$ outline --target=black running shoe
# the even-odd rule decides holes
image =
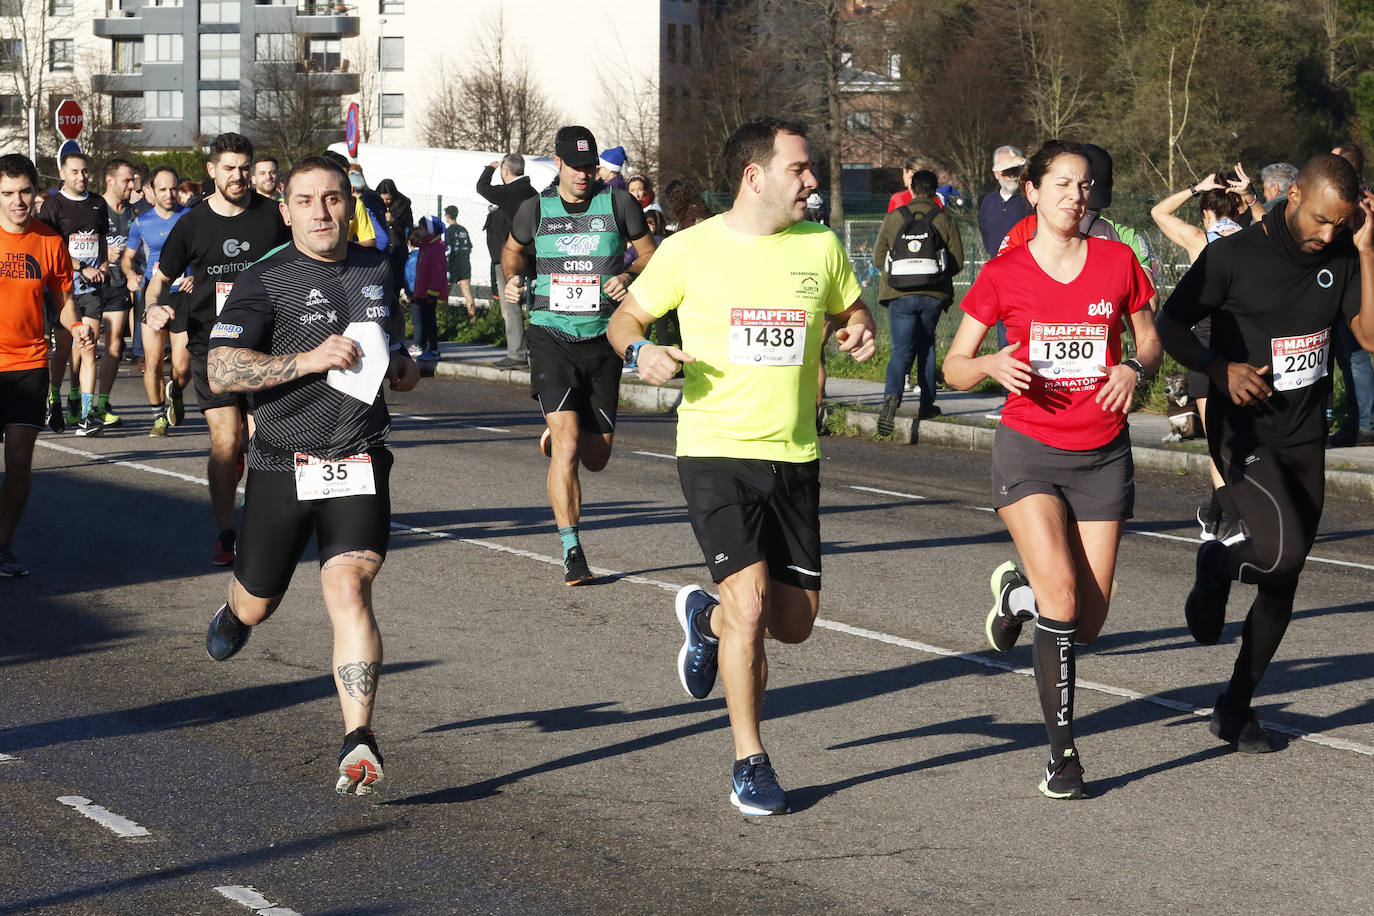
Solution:
[[[234,529],[225,529],[217,537],[212,559],[212,564],[216,566],[233,566],[236,560],[236,533]]]
[[[90,413],[80,419],[75,428],[75,435],[79,437],[98,437],[103,433],[104,427],[100,420],[94,413]]]
[[[66,427],[66,422],[63,408],[59,399],[52,399],[50,398],[48,402],[47,425],[50,430],[55,433],[61,433],[65,431]]]
[[[742,814],[760,816],[788,813],[789,809],[785,793],[778,783],[775,772],[766,753],[760,753],[735,762],[732,775],[733,783],[730,801]]]
[[[1250,754],[1269,753],[1278,749],[1273,740],[1260,724],[1252,709],[1247,709],[1242,713],[1238,713],[1230,707],[1224,693],[1217,698],[1209,725],[1212,734],[1227,743],[1234,745],[1238,752]]]
[[[361,796],[372,793],[374,785],[383,779],[382,758],[373,733],[368,727],[360,727],[347,734],[339,754],[338,775],[335,790],[340,795],[356,794]]]
[[[1012,612],[1008,602],[1010,594],[1015,588],[1029,585],[1027,578],[1014,561],[1008,561],[994,570],[990,583],[995,602],[986,618],[986,634],[992,647],[998,652],[1008,652],[1014,647],[1024,623],[1034,619],[1032,615]]]
[[[717,677],[717,657],[719,642],[708,633],[703,633],[697,624],[698,616],[705,608],[719,603],[700,587],[689,584],[678,591],[675,601],[676,616],[686,635],[678,656],[678,671],[681,683],[689,695],[697,699],[703,699],[710,694]]]
[[[175,427],[181,425],[184,420],[185,415],[183,395],[183,390],[170,378],[165,384],[164,393],[165,402],[167,406],[166,415],[169,425]]]
[[[1213,645],[1219,640],[1225,621],[1225,611],[1231,584],[1230,579],[1216,579],[1209,574],[1209,557],[1226,549],[1219,541],[1209,541],[1202,544],[1197,553],[1194,585],[1185,602],[1185,615],[1189,631],[1198,644]]]
[[[1068,748],[1059,761],[1052,761],[1047,765],[1045,778],[1038,787],[1040,792],[1048,798],[1060,800],[1078,800],[1088,798],[1083,779],[1084,772],[1080,757],[1075,748]]]
[[[566,552],[564,560],[565,578],[565,583],[570,586],[580,585],[592,582],[595,578],[588,565],[583,551],[580,546],[575,546]]]
[[[1197,506],[1196,517],[1201,529],[1199,537],[1203,542],[1217,540],[1217,530],[1221,521],[1220,517],[1212,514],[1212,508],[1210,504]]]
[[[236,654],[246,643],[251,633],[252,628],[238,620],[226,602],[221,607],[212,620],[207,631],[205,644],[207,652],[213,660],[224,661]]]

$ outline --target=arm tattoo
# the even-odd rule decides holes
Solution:
[[[230,347],[217,347],[210,350],[207,366],[207,377],[224,391],[243,392],[254,392],[270,388],[300,378],[297,366],[298,354],[272,356],[253,350]]]
[[[339,679],[347,693],[364,706],[370,706],[375,693],[380,670],[381,662],[364,662],[360,661],[338,666]]]

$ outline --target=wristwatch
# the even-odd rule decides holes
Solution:
[[[639,350],[651,341],[645,339],[641,339],[629,345],[626,349],[624,355],[624,363],[629,368],[637,368],[637,358]]]
[[[1137,358],[1129,358],[1122,363],[1134,370],[1137,376],[1137,380],[1135,385],[1136,389],[1142,389],[1148,386],[1150,382],[1148,374],[1142,363]]]

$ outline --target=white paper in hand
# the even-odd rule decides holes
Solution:
[[[345,328],[342,335],[355,341],[362,351],[362,358],[353,368],[346,370],[330,369],[327,374],[327,383],[337,390],[369,405],[374,402],[389,365],[390,357],[387,335],[376,322],[353,322]]]

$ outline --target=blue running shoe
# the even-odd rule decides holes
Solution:
[[[760,753],[735,762],[733,769],[733,789],[729,801],[745,815],[763,816],[789,813],[785,791],[778,784],[775,772],[766,753]]]
[[[717,676],[717,656],[719,645],[717,640],[699,630],[697,623],[698,613],[719,602],[698,586],[684,586],[677,594],[675,602],[677,618],[685,633],[685,639],[678,656],[678,671],[682,685],[689,695],[699,700],[708,696],[712,690]]]

